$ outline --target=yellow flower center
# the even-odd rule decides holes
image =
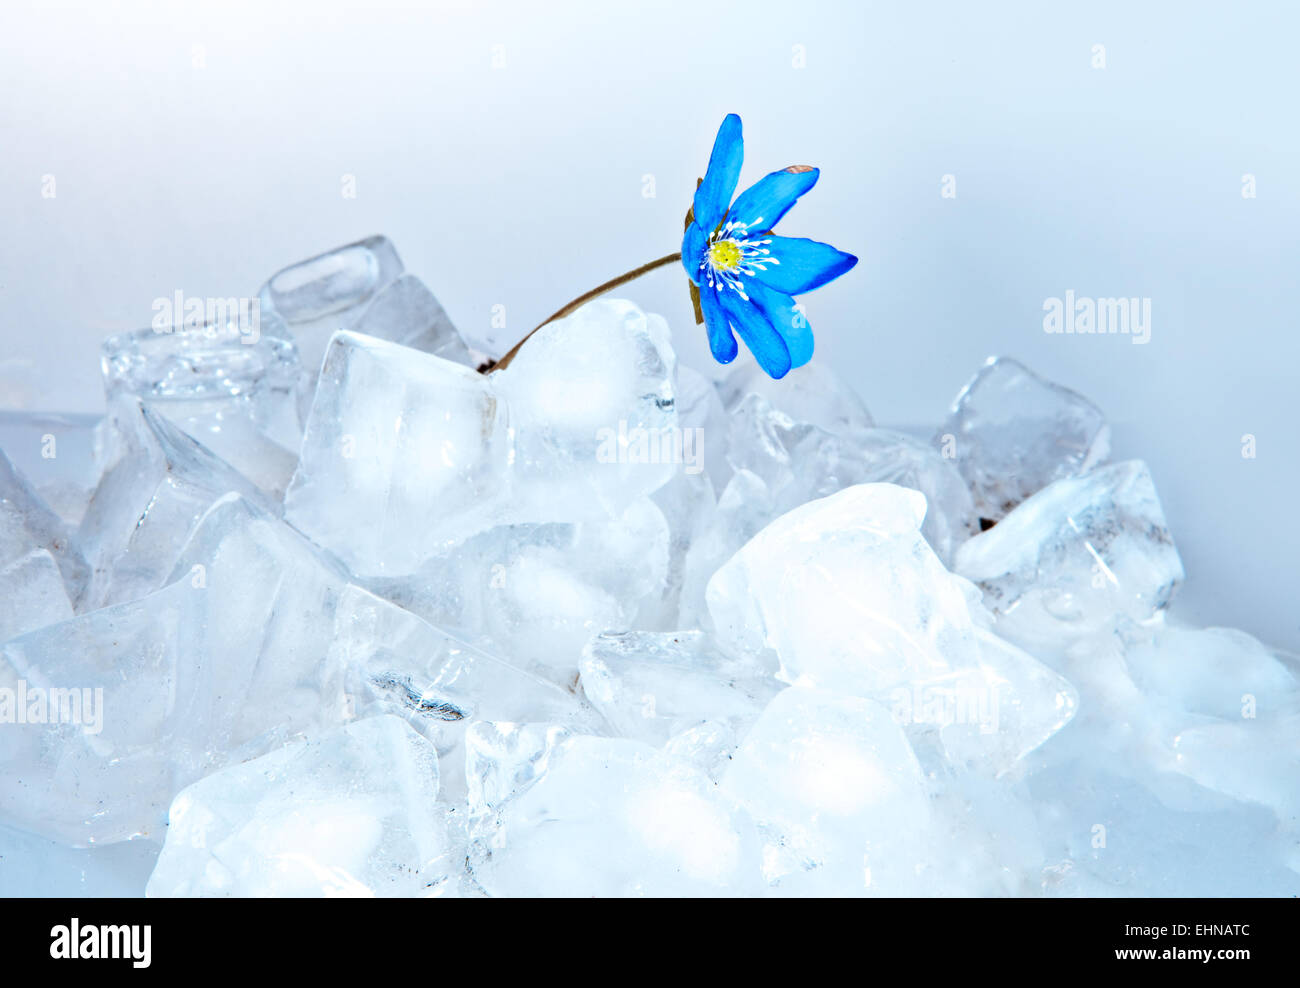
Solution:
[[[738,266],[742,256],[741,248],[732,240],[727,239],[714,242],[708,249],[708,258],[710,263],[715,270],[732,271]]]

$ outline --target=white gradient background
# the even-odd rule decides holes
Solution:
[[[805,299],[822,359],[853,381],[881,423],[917,427],[939,422],[956,390],[989,354],[1006,353],[1093,398],[1115,423],[1117,454],[1149,460],[1190,576],[1178,609],[1187,620],[1240,626],[1280,646],[1300,647],[1295,516],[1300,457],[1296,409],[1300,172],[1295,4],[1287,3],[937,3],[769,2],[342,3],[25,4],[5,0],[0,26],[0,406],[91,412],[101,408],[97,343],[102,334],[148,325],[157,296],[250,295],[279,266],[374,232],[386,232],[467,334],[503,349],[557,305],[606,278],[678,247],[683,215],[721,116],[735,110],[745,119],[747,161],[742,184],[789,163],[820,165],[821,183],[782,223],[782,232],[824,239],[861,256],[857,270]],[[1043,334],[1042,302],[1071,288],[1083,296],[1144,296],[1153,299],[1152,342]],[[672,267],[624,291],[667,317],[688,360],[705,359],[680,270]],[[495,304],[506,305],[508,330],[488,330]],[[1241,198],[1242,174],[1257,176],[1258,199]],[[956,175],[958,198],[940,198],[942,175]],[[1092,45],[1105,44],[1107,68],[1091,68]],[[1240,456],[1245,433],[1257,436],[1257,459]],[[57,198],[41,198],[42,175],[56,176]],[[356,176],[357,198],[341,197],[342,175]],[[656,198],[642,197],[644,175],[655,176]],[[492,69],[493,46],[504,45],[505,67]],[[806,68],[793,68],[794,45],[805,46]]]

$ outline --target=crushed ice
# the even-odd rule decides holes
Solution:
[[[230,325],[114,336],[102,348],[109,412],[94,429],[8,415],[0,483],[0,821],[76,847],[135,840],[161,843],[149,895],[1039,895],[1272,894],[1296,887],[1300,699],[1294,662],[1237,630],[1178,627],[1165,613],[1185,573],[1146,465],[1110,461],[1108,426],[1095,405],[1004,357],[978,370],[931,441],[879,427],[850,387],[818,361],[775,383],[753,367],[715,383],[675,360],[667,324],[624,300],[599,300],[538,332],[507,370],[487,376],[433,295],[380,236],[278,272],[261,291],[258,334]]]

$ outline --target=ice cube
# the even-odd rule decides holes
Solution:
[[[482,721],[550,721],[578,731],[595,732],[603,725],[598,714],[572,694],[436,628],[416,616],[355,586],[347,587],[336,610],[333,639],[329,647],[329,663],[346,670],[349,710],[359,716],[388,713],[404,717],[418,732],[434,744],[445,764],[459,766],[464,762],[464,733],[471,724]],[[464,776],[457,772],[443,782],[455,795],[463,795]]]
[[[651,499],[663,514],[668,530],[668,551],[663,591],[643,604],[636,619],[636,627],[655,630],[670,630],[681,626],[682,591],[686,578],[688,554],[696,541],[707,537],[716,502],[713,485],[706,474],[679,472],[666,484],[651,495]]]
[[[87,591],[79,609],[86,610],[134,599],[158,589],[174,563],[176,555],[201,516],[215,500],[229,492],[240,493],[257,503],[269,506],[270,502],[249,480],[152,409],[124,396],[110,407],[110,415],[123,446],[122,454],[101,479],[76,536],[92,570]]]
[[[973,502],[965,482],[957,470],[934,449],[904,433],[874,428],[857,431],[851,439],[833,436],[819,430],[807,434],[790,453],[790,467],[793,481],[776,494],[777,509],[783,511],[855,484],[885,481],[919,491],[926,495],[927,507],[922,533],[941,560],[948,564],[956,548],[976,531]]]
[[[752,395],[795,424],[814,426],[832,435],[851,436],[874,425],[872,416],[856,393],[823,362],[814,362],[793,370],[779,381],[772,380],[757,364],[746,365],[732,372],[718,387],[727,411],[732,411]]]
[[[73,546],[69,533],[63,522],[38,496],[27,481],[13,466],[5,454],[0,451],[0,566],[7,566],[26,556],[33,550],[41,549],[49,552],[58,565],[68,597],[76,603],[84,593],[89,574],[87,565],[79,549]]]
[[[728,460],[735,471],[747,471],[757,476],[774,492],[783,490],[795,480],[791,452],[813,429],[775,408],[764,397],[749,393],[729,413]]]
[[[356,322],[348,327],[362,334],[388,340],[471,367],[475,365],[463,340],[440,303],[427,286],[415,276],[407,274],[401,276],[377,293]]]
[[[720,795],[706,775],[638,741],[570,735],[547,725],[477,724],[468,731],[469,807],[476,825],[471,857],[473,876],[489,894],[531,896],[709,896],[751,894],[758,890],[756,844],[750,822]]]
[[[918,681],[893,689],[890,700],[895,717],[907,727],[937,730],[948,758],[956,766],[997,777],[1022,767],[1023,759],[1069,723],[1079,705],[1077,690],[1065,678],[1014,645],[979,627],[975,633],[980,646],[979,664],[974,668],[961,669],[930,681]]]
[[[722,791],[742,804],[762,827],[764,876],[780,893],[812,895],[915,895],[919,882],[917,865],[927,859],[924,842],[930,815],[921,769],[900,727],[886,708],[874,701],[794,686],[778,694],[756,720],[723,778]]]
[[[433,746],[397,717],[379,716],[344,727],[317,739],[288,746],[254,760],[216,772],[183,790],[171,805],[167,838],[146,892],[150,897],[234,896],[345,897],[410,897],[435,895],[455,887],[443,808],[438,805],[439,765]]]
[[[160,835],[162,817],[173,793],[169,742],[175,731],[176,692],[186,689],[181,671],[204,627],[199,596],[185,584],[178,584],[142,599],[103,609],[25,634],[0,646],[0,808],[0,817],[35,833],[78,846]]]
[[[763,529],[713,575],[705,594],[719,641],[734,654],[758,653],[771,646],[780,658],[782,681],[870,696],[901,684],[977,665],[978,653],[966,582],[948,573],[919,532],[927,508],[923,494],[890,484],[863,484],[796,508]]]
[[[404,272],[404,266],[391,242],[384,236],[373,236],[364,240],[331,250],[283,269],[272,276],[258,292],[262,316],[273,313],[286,323],[298,347],[305,378],[304,394],[310,399],[328,342],[336,330],[352,328],[374,298]]]
[[[891,482],[923,491],[931,505],[923,531],[943,560],[950,559],[953,548],[974,531],[974,509],[965,481],[938,452],[905,434],[871,427],[869,416],[834,416],[804,409],[802,414],[826,423],[836,431],[801,419],[784,408],[801,409],[798,401],[784,402],[768,389],[763,393],[738,391],[730,407],[727,457],[734,470],[750,472],[764,481],[778,513],[861,482]]]
[[[74,529],[80,522],[101,472],[99,416],[0,411],[0,448],[9,458],[14,469],[27,479],[31,488],[69,528]]]
[[[560,523],[495,527],[430,559],[412,576],[369,581],[370,589],[433,623],[486,646],[515,663],[571,685],[582,647],[591,635],[607,628],[630,628],[641,611],[662,602],[666,589],[670,531],[661,511],[646,497],[630,505],[620,517],[577,524]]]
[[[741,741],[742,734],[749,726],[747,721],[740,725],[740,732],[727,720],[705,720],[684,728],[671,735],[661,749],[669,758],[691,764],[701,769],[715,782],[720,781]]]
[[[297,409],[301,372],[297,351],[279,318],[272,314],[250,326],[233,321],[175,327],[163,332],[150,329],[113,336],[103,343],[101,360],[109,403],[123,395],[135,397],[232,465],[273,497],[280,497],[292,473],[301,432]]]
[[[741,469],[735,472],[727,486],[719,497],[715,508],[705,514],[698,533],[692,542],[684,561],[679,626],[709,629],[713,626],[705,603],[705,591],[709,581],[717,570],[776,516],[771,494],[765,482],[751,471]]]
[[[335,610],[347,576],[291,528],[235,494],[221,499],[202,517],[161,591],[23,635],[0,648],[0,685],[14,692],[61,689],[88,714],[75,722],[51,718],[0,734],[0,771],[5,776],[0,812],[21,825],[71,843],[104,843],[157,833],[159,820],[175,791],[228,760],[257,756],[298,733],[319,733],[347,721],[344,671],[328,661]]]
[[[560,680],[572,680],[583,646],[592,635],[604,629],[630,628],[641,604],[663,593],[668,572],[669,530],[663,515],[653,503],[646,498],[631,505],[620,518],[565,527],[573,534],[552,544],[523,544],[515,556],[504,560],[488,584],[488,633],[517,661],[542,666]]]
[[[1104,462],[1109,454],[1109,429],[1101,411],[1081,395],[1041,378],[1012,358],[991,358],[960,392],[935,441],[940,448],[954,451],[956,465],[970,486],[979,516],[995,523],[1031,495],[1055,481],[1081,474]]]
[[[968,541],[957,550],[954,571],[981,585],[987,605],[999,615],[999,628],[1019,640],[1051,643],[1112,628],[1124,616],[1140,622],[1156,616],[1169,602],[1184,573],[1148,469],[1141,461],[1125,461],[1055,482],[1029,498],[993,528]]]
[[[677,433],[671,386],[672,358],[662,320],[643,315],[629,303],[601,301],[541,329],[506,370],[486,376],[440,358],[353,333],[340,333],[330,347],[306,431],[298,469],[286,497],[286,517],[310,536],[345,560],[354,573],[372,578],[410,574],[449,546],[496,526],[524,523],[571,522],[618,517],[633,501],[657,489],[673,475],[676,465],[663,451]]]
[[[726,439],[728,427],[728,418],[714,382],[684,364],[678,364],[676,369],[675,402],[679,426],[691,443],[689,449],[695,461],[683,464],[693,473],[698,473],[701,466],[716,489],[721,489],[729,479],[732,471],[726,457]]]
[[[233,494],[222,497],[206,512],[177,558],[166,583],[187,586],[200,598],[201,625],[186,630],[193,636],[188,649],[177,694],[178,734],[170,748],[180,776],[187,782],[236,750],[259,754],[280,738],[327,729],[343,722],[347,714],[342,670],[327,661],[335,616],[348,574],[292,528],[246,499]]]
[[[619,735],[661,747],[674,736],[712,721],[724,724],[734,736],[742,734],[781,688],[761,662],[737,660],[721,653],[701,631],[684,631],[668,633],[628,632],[596,635],[585,648],[580,668],[582,690]]]
[[[339,555],[357,575],[379,576],[409,573],[453,541],[471,536],[510,514],[510,475],[514,457],[511,417],[484,377],[461,365],[377,339],[352,333],[338,333],[329,349],[305,431],[298,467],[285,498],[286,518],[320,544]]]
[[[0,642],[72,617],[73,610],[55,559],[45,549],[37,549],[0,568]]]
[[[874,425],[870,415],[855,394],[828,369],[819,365],[808,365],[775,382],[755,366],[736,370],[719,386],[728,413],[727,460],[736,471],[747,470],[763,480],[781,511],[860,481],[846,480],[838,484],[834,474],[825,470],[815,478],[802,474],[807,468],[827,467],[807,452],[809,447],[834,449],[842,459],[857,458],[856,443]]]
[[[618,515],[633,499],[658,489],[673,476],[686,451],[677,418],[673,387],[675,358],[666,321],[623,299],[599,299],[539,329],[506,369],[490,375],[494,391],[509,404],[516,441],[518,495],[530,503],[531,520],[580,520],[598,515]]]

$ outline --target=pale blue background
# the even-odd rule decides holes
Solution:
[[[1295,406],[1300,137],[1296,114],[1298,18],[1293,3],[996,3],[706,2],[393,5],[389,3],[14,4],[0,8],[0,405],[93,412],[100,404],[96,343],[103,333],[148,325],[158,296],[250,294],[283,264],[373,232],[387,232],[469,335],[487,336],[492,305],[505,304],[509,328],[494,335],[500,349],[575,293],[678,245],[683,214],[721,116],[734,109],[745,118],[748,181],[791,162],[821,165],[822,183],[783,223],[783,232],[828,240],[863,257],[857,271],[806,300],[819,354],[853,381],[883,424],[937,424],[958,387],[989,353],[1007,353],[1092,397],[1116,422],[1117,452],[1149,460],[1190,577],[1179,606],[1188,620],[1241,626],[1279,645],[1300,646],[1295,508],[1300,455]],[[1149,296],[1153,301],[1153,341],[1044,335],[1041,303],[1068,289],[1089,296]],[[688,358],[704,354],[678,269],[648,277],[628,294],[668,317]],[[1242,174],[1257,176],[1258,199],[1241,198]],[[956,175],[958,198],[940,198],[942,175]],[[1257,436],[1258,459],[1241,458],[1245,433]],[[42,175],[56,176],[57,198],[41,198]],[[356,176],[357,199],[341,197],[343,175]],[[1105,45],[1106,69],[1091,68],[1093,44]],[[656,198],[643,198],[644,176],[654,175]],[[493,69],[494,45],[504,46],[505,67]]]

